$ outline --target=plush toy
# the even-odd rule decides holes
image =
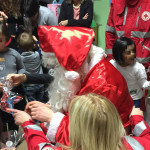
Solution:
[[[133,106],[133,101],[129,94],[125,79],[122,76],[105,58],[105,53],[102,48],[92,45],[94,37],[94,32],[92,29],[80,27],[67,27],[59,26],[55,27],[49,26],[40,26],[38,29],[39,38],[41,45],[43,57],[43,63],[45,67],[49,69],[49,73],[54,76],[54,81],[50,84],[48,88],[49,98],[49,102],[53,110],[56,111],[67,112],[68,108],[70,102],[76,94],[80,95],[85,94],[92,92],[103,95],[113,102],[117,109],[123,121],[125,127],[129,125],[129,121],[128,118]]]

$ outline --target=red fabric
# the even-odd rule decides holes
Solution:
[[[11,37],[5,45],[6,48],[11,42],[12,40]]]
[[[136,5],[140,0],[126,0],[126,5],[128,6],[132,6],[132,7]]]
[[[43,123],[40,123],[40,127],[41,127],[45,135],[46,135],[48,129],[47,128],[45,125],[44,121]]]
[[[41,47],[44,52],[54,52],[61,66],[68,70],[72,71],[72,70],[76,71],[77,70],[81,67],[83,63],[86,58],[89,51],[94,38],[94,32],[92,29],[81,27],[75,27],[51,26],[40,26],[38,29],[38,34],[40,42]]]
[[[27,121],[22,124],[23,132],[24,132],[24,136],[26,140],[28,148],[28,150],[39,150],[40,148],[39,144],[43,143],[47,143],[44,147],[43,145],[44,150],[47,148],[51,148],[52,149],[47,149],[47,150],[62,150],[62,148],[58,147],[53,148],[55,147],[52,146],[48,144],[51,144],[46,137],[43,131],[42,132],[42,128],[41,130],[37,130],[37,128],[34,128],[33,129],[34,124],[36,127],[39,127],[31,120],[29,121]],[[27,127],[30,126],[29,128]]]
[[[105,39],[106,45],[106,49],[110,50],[111,52],[112,47],[114,42],[118,37],[115,31],[122,32],[120,31],[124,32],[124,35],[121,35],[120,33],[119,37],[121,36],[125,36],[130,38],[135,42],[136,46],[136,56],[139,58],[145,59],[146,63],[150,62],[148,57],[150,56],[150,36],[145,35],[150,31],[150,18],[146,21],[147,20],[144,21],[142,16],[144,12],[150,12],[150,1],[148,0],[128,0],[128,2],[137,4],[133,7],[128,7],[126,16],[125,14],[125,1],[127,0],[112,0],[111,5],[111,7],[109,15],[107,22],[107,24],[109,27],[113,27],[113,30],[115,30],[111,32],[108,30],[106,30]],[[141,34],[141,38],[132,36],[132,31],[139,31],[139,35],[140,33],[141,32],[145,32]],[[142,42],[143,44],[145,46],[142,46]],[[142,37],[142,34],[143,35],[145,36]]]
[[[60,124],[56,134],[55,141],[64,145],[70,146],[68,145],[70,145],[69,136],[69,118],[68,113],[63,119]]]
[[[130,117],[130,119],[132,131],[135,126],[136,125],[142,121],[143,121],[145,125],[147,128],[145,129],[141,133],[138,137],[134,136],[131,137],[133,138],[142,145],[145,150],[149,150],[150,149],[150,145],[149,141],[150,139],[150,129],[147,123],[145,122],[143,117],[138,115],[135,115]],[[67,116],[65,116],[60,125],[57,131],[56,138],[56,142],[63,144],[67,143],[68,145],[69,143],[69,133],[68,129],[69,125],[69,117]],[[129,141],[133,144],[131,145],[130,145],[126,139],[123,139],[123,143],[125,146],[127,150],[133,150],[133,147],[132,146],[136,146],[134,148],[136,147],[137,148],[136,142],[135,144],[134,141]],[[139,130],[142,131],[143,129]]]
[[[145,35],[148,33],[149,33],[150,29],[150,16],[148,16],[148,20],[147,21],[143,19],[143,13],[146,12],[149,14],[150,10],[150,1],[148,0],[112,0],[111,5],[111,7],[109,15],[107,22],[107,25],[114,28],[114,31],[122,31],[124,32],[124,36],[131,38],[135,43],[136,45],[136,57],[143,60],[144,58],[145,64],[143,61],[143,66],[144,64],[146,71],[150,65],[150,58],[149,60],[150,52],[150,36]],[[106,30],[105,38],[106,44],[106,49],[110,50],[111,51],[114,42],[118,37],[116,33],[117,32],[111,32]],[[134,31],[139,32],[139,36],[141,32],[144,32],[144,34],[142,33],[141,34],[145,36],[142,37],[141,35],[141,38],[137,37],[133,37],[132,35]],[[143,97],[141,101],[141,109],[144,110],[145,110],[145,97]],[[128,7],[126,16],[126,20],[124,23],[125,17],[125,8],[127,4],[127,8]],[[149,81],[150,79],[150,72],[147,72],[147,75]],[[111,58],[112,54],[107,55],[109,56],[108,59]]]
[[[48,143],[41,149],[46,150],[62,150],[62,148],[60,147],[55,147],[51,145],[49,145],[50,143],[47,139],[43,131],[38,130],[37,128],[33,127],[34,126],[38,127],[34,122],[30,120],[31,121],[27,121],[22,124],[23,131],[25,135],[23,136],[25,136],[28,148],[28,150],[38,150],[40,149],[39,145],[43,143]],[[142,116],[134,115],[136,116],[131,116],[130,120],[132,128],[133,129],[139,122],[143,121],[147,128],[143,130],[142,129],[139,131],[142,131],[140,135],[137,137],[133,136],[132,138],[133,138],[142,145],[145,150],[149,150],[150,148],[150,142],[149,144],[150,138],[150,129]],[[69,123],[69,117],[67,116],[65,116],[61,122],[61,123],[57,131],[56,138],[56,142],[62,144],[68,145],[69,143],[69,129],[68,131]],[[124,140],[123,144],[126,146],[127,150],[133,150],[132,146],[135,145],[133,146],[137,147],[136,142],[129,141],[132,143],[132,145],[129,144],[128,141]],[[44,148],[46,149],[43,149]]]
[[[146,129],[142,130],[144,131],[142,132],[141,133],[138,137],[134,136],[132,137],[135,139],[144,147],[144,150],[149,150],[150,148],[150,141],[149,143],[150,139],[150,128],[142,116],[136,115],[130,117],[131,130],[133,131],[133,130],[135,126],[136,125],[142,121],[143,121],[144,125],[145,123]],[[139,130],[141,131],[140,128]]]
[[[96,64],[88,74],[84,80],[82,84],[81,90],[80,90],[78,94],[81,95],[93,92],[93,93],[100,94],[109,99],[116,107],[119,113],[124,125],[124,127],[127,127],[129,124],[129,115],[132,109],[133,105],[133,101],[128,92],[128,88],[125,80],[120,73],[110,62],[105,59],[103,59],[97,64]]]
[[[130,136],[133,138],[141,144],[141,145],[144,149],[145,150],[149,150],[150,148],[150,142],[149,144],[150,136],[150,129],[147,123],[145,122],[143,117],[139,115],[135,115],[130,117],[131,130],[133,131],[134,127],[139,123],[142,121],[143,121],[146,127],[147,128],[143,130],[139,136]],[[128,150],[133,150],[133,148],[126,140],[125,138],[123,142],[123,143],[127,149]],[[138,149],[138,145],[135,144],[137,143],[133,143],[130,141],[135,147],[134,148],[137,149]],[[141,130],[139,131],[142,131],[142,126],[141,128],[140,126]]]

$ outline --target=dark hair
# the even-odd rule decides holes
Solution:
[[[18,42],[19,48],[23,51],[29,51],[33,49],[34,43],[32,35],[26,32],[24,32],[20,34],[17,39],[17,44]]]
[[[21,4],[20,9],[21,13],[24,17],[25,14],[27,17],[32,17],[36,15],[36,13],[40,12],[39,11],[39,7],[40,7],[38,0],[21,0]]]
[[[10,40],[11,36],[11,35],[7,26],[6,27],[6,23],[5,20],[1,20],[3,21],[0,21],[0,33],[5,36],[6,42],[8,42]]]
[[[136,53],[136,46],[134,42],[131,38],[123,37],[119,38],[118,38],[113,45],[112,51],[114,59],[120,64],[121,63],[123,63],[123,53],[127,48],[129,45],[133,45],[133,43],[135,47],[134,51],[135,50]]]
[[[66,3],[69,4],[73,3],[73,0],[66,0]],[[80,3],[82,4],[87,0],[81,0]]]
[[[5,14],[6,12],[8,16],[8,14],[16,18],[16,17],[20,16],[19,17],[21,16],[20,9],[20,1],[22,0],[10,0],[12,1],[8,0],[0,0],[0,5],[1,9],[5,11]]]

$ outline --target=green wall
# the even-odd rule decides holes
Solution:
[[[105,49],[105,33],[106,25],[108,17],[108,16],[110,9],[110,0],[94,0],[94,18],[97,24],[99,24],[98,35],[98,46],[103,47],[101,48]]]

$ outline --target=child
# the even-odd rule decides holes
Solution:
[[[18,37],[17,41],[19,45],[19,48],[24,52],[21,55],[26,69],[26,73],[31,74],[35,73],[36,74],[43,74],[43,72],[41,64],[41,60],[39,52],[35,51],[33,51],[35,36],[33,40],[33,38],[32,35],[26,32],[22,32]],[[35,99],[39,101],[44,102],[43,100],[44,92],[44,85],[42,84],[25,84],[26,94],[27,96],[29,101],[31,101],[35,100]]]
[[[1,23],[0,21],[0,78],[5,76],[9,73],[18,73],[20,74],[25,72],[24,66],[22,60],[22,59],[19,53],[15,50],[11,48],[9,48],[7,47],[11,41],[10,35],[8,30],[3,20]]]
[[[122,37],[118,39],[114,42],[113,49],[112,48],[114,60],[110,60],[111,64],[117,69],[119,70],[126,80],[128,87],[129,92],[131,96],[134,101],[134,105],[139,108],[140,108],[140,102],[142,97],[144,93],[144,90],[142,89],[149,89],[150,87],[150,83],[148,80],[147,82],[147,77],[145,69],[143,65],[136,61],[136,46],[132,39],[126,37]]]
[[[25,73],[25,70],[21,56],[16,50],[7,47],[11,41],[11,36],[4,20],[2,21],[0,21],[0,78],[2,78],[6,76],[10,73],[16,73],[20,74]],[[2,119],[4,128],[3,126],[3,129],[4,131],[9,129],[10,130],[14,130],[18,128],[19,127],[15,126],[16,125],[12,123],[14,122],[12,115],[5,112],[1,110],[0,111],[0,116]],[[19,109],[24,110],[25,104],[25,100],[21,100],[18,104],[14,104],[16,105],[15,107]],[[23,88],[21,85],[13,89],[13,91],[18,93],[22,95],[24,94]],[[1,86],[0,91],[0,97],[1,99],[3,92],[2,94],[3,87],[2,89],[3,83],[0,83]]]

